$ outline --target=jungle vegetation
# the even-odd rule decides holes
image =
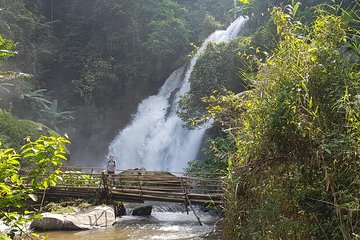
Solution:
[[[247,83],[245,91],[231,89],[228,81],[229,71],[222,73],[223,81],[212,89],[208,89],[198,97],[198,87],[208,82],[212,83],[212,79],[200,79],[208,73],[198,73],[207,64],[200,61],[188,95],[183,101],[182,112],[192,112],[191,98],[203,101],[201,111],[187,118],[190,124],[200,124],[208,119],[213,118],[219,130],[216,138],[212,139],[206,154],[206,161],[191,163],[190,167],[193,171],[200,168],[213,169],[221,167],[228,172],[226,183],[224,230],[224,239],[360,239],[360,207],[360,161],[359,157],[360,143],[359,127],[360,123],[360,58],[359,46],[360,36],[359,25],[360,7],[358,1],[304,1],[300,2],[274,1],[241,1],[240,13],[250,16],[248,24],[254,27],[255,31],[248,30],[245,37],[238,37],[239,44],[248,46],[237,51],[237,57],[246,61],[246,65],[238,65],[238,72],[242,82]],[[212,94],[207,93],[214,89]]]
[[[21,177],[10,177],[19,170],[20,162],[26,152],[18,154],[8,147],[19,149],[28,139],[21,138],[21,134],[39,136],[35,129],[38,124],[21,118],[37,121],[60,132],[68,132],[75,141],[72,149],[82,149],[73,159],[90,151],[95,159],[101,157],[108,142],[129,119],[141,99],[156,92],[170,72],[187,61],[187,55],[213,30],[228,24],[235,15],[247,16],[248,20],[241,36],[226,44],[212,44],[199,59],[190,80],[192,89],[181,101],[179,115],[193,128],[212,118],[214,122],[209,141],[204,151],[204,161],[190,162],[189,170],[223,171],[227,172],[224,209],[224,239],[360,239],[360,174],[360,85],[360,59],[359,0],[304,0],[299,2],[287,0],[243,0],[235,1],[197,0],[93,0],[14,0],[1,2],[0,29],[0,59],[2,70],[0,78],[1,104],[0,118],[23,127],[11,129],[13,125],[0,122],[1,132],[0,136],[5,145],[0,153],[2,188],[10,193],[24,188]],[[23,199],[32,199],[31,190],[25,190],[19,199],[18,209],[25,209]],[[40,139],[39,146],[47,145],[40,141],[50,141],[54,145],[67,139]],[[9,203],[0,201],[0,210]],[[7,158],[11,160],[9,165],[3,164]],[[31,149],[26,145],[21,149]]]

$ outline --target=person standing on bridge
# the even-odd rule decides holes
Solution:
[[[114,159],[114,156],[113,155],[109,155],[108,159],[107,168],[107,173],[110,174],[115,174],[116,167],[116,163]]]
[[[114,189],[116,187],[113,185],[117,184],[115,182],[115,176],[111,176],[115,174],[116,168],[116,160],[115,162],[114,157],[113,155],[109,155],[108,159],[107,168],[107,172],[108,176],[110,179],[109,184],[110,182]]]

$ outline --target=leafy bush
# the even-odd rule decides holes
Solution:
[[[4,110],[0,109],[0,139],[4,144],[5,147],[12,147],[18,151],[22,145],[26,143],[25,136],[29,136],[34,139],[38,138],[43,134],[48,134],[58,136],[60,135],[43,125],[29,120],[18,119],[10,113]]]
[[[214,139],[209,139],[207,144],[209,145],[203,150],[204,160],[194,160],[189,162],[186,171],[189,172],[204,172],[208,173],[225,172],[228,165],[228,160],[229,154],[235,151],[235,143],[233,138],[229,136],[223,137],[218,137]]]
[[[0,148],[0,220],[10,228],[8,232],[0,234],[0,239],[14,239],[17,234],[21,238],[29,238],[26,228],[26,223],[38,216],[33,212],[29,212],[29,201],[37,202],[36,191],[56,185],[60,177],[57,175],[61,173],[60,167],[66,158],[66,151],[64,144],[70,142],[62,137],[42,136],[38,139],[32,142],[28,137],[27,142],[23,147],[19,155],[13,148]],[[31,167],[27,168],[22,168],[20,162],[25,161],[31,163]]]

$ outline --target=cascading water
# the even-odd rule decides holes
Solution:
[[[197,59],[205,50],[208,42],[220,43],[221,42],[226,42],[237,36],[245,20],[241,17],[236,20],[225,30],[219,30],[215,32],[207,38],[190,62],[187,68],[183,67],[173,72],[166,81],[156,96],[151,96],[140,103],[137,113],[135,114],[131,124],[121,131],[118,136],[114,139],[109,148],[109,154],[114,155],[117,160],[118,165],[118,169],[144,168],[148,170],[177,171],[183,171],[189,161],[195,159],[199,149],[204,133],[208,126],[204,126],[198,129],[190,130],[183,127],[183,123],[176,113],[178,107],[177,103],[180,97],[190,90],[190,85],[189,81],[192,71]]]

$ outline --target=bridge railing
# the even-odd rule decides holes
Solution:
[[[119,170],[114,174],[107,174],[105,170],[100,168],[62,167],[62,179],[53,190],[66,191],[70,194],[73,190],[74,195],[79,191],[83,194],[104,190],[109,193],[121,197],[139,197],[143,199],[170,201],[180,202],[182,198],[184,201],[205,202],[209,199],[219,203],[223,192],[222,181],[223,174],[218,173],[180,172],[166,172],[139,170]]]

